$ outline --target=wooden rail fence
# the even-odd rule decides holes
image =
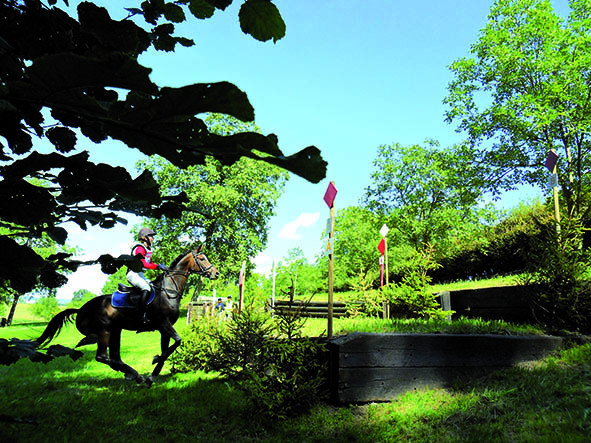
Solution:
[[[302,317],[323,318],[327,318],[328,314],[328,302],[315,302],[313,301],[309,302],[301,300],[295,300],[291,302],[287,300],[276,300],[273,308],[276,313],[299,312]],[[333,317],[342,317],[347,315],[347,311],[346,304],[342,302],[333,302]]]

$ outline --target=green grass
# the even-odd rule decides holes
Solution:
[[[190,374],[171,374],[169,364],[151,389],[136,385],[104,365],[94,362],[94,346],[83,348],[84,356],[75,362],[67,358],[59,358],[45,365],[23,360],[14,365],[0,368],[0,441],[34,442],[141,441],[301,441],[368,442],[381,441],[458,442],[504,441],[519,442],[558,441],[579,442],[588,441],[591,434],[591,343],[557,353],[544,360],[505,370],[446,389],[426,389],[405,394],[387,403],[352,406],[319,405],[303,416],[269,423],[257,417],[241,392],[213,374],[198,372]],[[123,359],[146,375],[151,369],[151,357],[159,352],[159,334],[124,332],[122,339]],[[32,338],[38,336],[43,327],[18,324],[0,331],[0,337]],[[55,342],[72,346],[81,337],[73,326],[67,326]],[[335,331],[346,328],[346,319],[335,319]],[[317,328],[326,329],[326,320],[318,320]],[[177,325],[182,334],[185,322],[182,318]]]
[[[476,280],[470,280],[444,283],[432,285],[433,292],[450,291],[468,289],[476,289],[500,286],[512,286],[520,284],[521,275],[511,275],[509,276],[503,276],[486,279]]]
[[[0,427],[0,441],[37,442],[70,441],[232,441],[373,441],[524,441],[587,441],[591,431],[591,345],[584,345],[560,353],[536,364],[507,370],[448,389],[429,389],[405,394],[388,403],[339,407],[319,405],[306,415],[277,422],[266,422],[256,417],[241,393],[214,375],[201,372],[173,375],[166,370],[150,390],[130,382],[103,365],[94,362],[92,350],[86,350],[83,358],[75,362],[67,358],[57,359],[45,365],[22,360],[14,366],[0,367],[0,415],[5,422]],[[144,371],[149,370],[146,362],[152,354],[150,339],[145,333],[124,338],[123,342],[127,352],[126,360]],[[65,337],[69,339],[72,331],[65,331]]]

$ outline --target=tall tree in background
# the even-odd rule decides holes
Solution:
[[[562,197],[568,213],[588,218],[591,206],[589,202],[591,130],[591,3],[587,0],[571,0],[568,20],[564,21],[555,13],[549,0],[497,0],[492,5],[487,25],[482,29],[478,41],[471,47],[470,56],[455,61],[450,68],[454,78],[449,86],[447,120],[457,124],[459,131],[464,131],[476,154],[496,179],[490,189],[497,192],[525,183],[545,187],[549,176],[543,165],[549,150],[554,148],[559,154],[558,171]]]
[[[476,206],[480,201],[482,191],[486,186],[486,177],[478,164],[474,162],[470,149],[463,145],[457,145],[443,150],[435,141],[428,141],[425,146],[417,145],[405,146],[398,144],[380,146],[374,163],[375,171],[371,177],[371,183],[366,192],[365,203],[368,208],[382,219],[392,229],[390,234],[399,236],[398,243],[405,242],[420,251],[427,242],[436,246],[455,234],[459,234],[466,219],[473,219]]]
[[[379,254],[377,247],[380,237],[379,230],[385,221],[365,207],[350,206],[337,211],[335,222],[335,243],[334,247],[335,265],[334,276],[336,289],[347,288],[354,284],[362,277],[366,278],[369,273],[372,280],[379,275]],[[326,270],[327,266],[321,265],[319,269]],[[326,253],[321,261],[327,260]]]
[[[202,19],[228,7],[233,0],[166,1],[162,0],[135,1],[119,8],[109,1],[109,10],[89,2],[74,2],[71,9],[66,1],[0,0],[0,198],[0,225],[11,232],[0,236],[0,281],[21,293],[29,291],[41,280],[46,287],[55,288],[65,283],[61,269],[74,270],[81,264],[62,254],[43,257],[18,239],[40,238],[44,234],[61,244],[67,240],[67,231],[60,225],[71,220],[84,229],[90,224],[108,228],[121,221],[120,211],[153,217],[177,217],[186,207],[185,195],[162,196],[152,176],[147,171],[134,179],[124,168],[90,162],[87,154],[79,149],[98,149],[94,144],[111,138],[148,155],[159,154],[178,167],[204,164],[208,155],[228,165],[244,157],[279,166],[316,183],[325,176],[326,165],[317,148],[310,146],[288,157],[282,153],[276,136],[247,132],[224,136],[211,133],[198,115],[209,112],[225,113],[243,121],[254,121],[254,110],[244,92],[228,82],[192,84],[177,88],[161,87],[150,80],[150,69],[139,64],[138,57],[147,50],[173,51],[177,44],[192,46],[191,39],[174,35],[176,25],[190,17]],[[245,0],[240,2],[239,21],[243,31],[262,41],[281,39],[285,33],[285,25],[278,10],[270,0]],[[104,271],[110,273],[129,261],[129,257],[102,256],[94,262],[100,262]],[[40,154],[36,146],[43,140],[50,142],[55,152]],[[45,184],[31,182],[31,178],[43,178]]]
[[[270,218],[273,214],[276,202],[283,190],[288,175],[278,167],[244,158],[231,165],[225,165],[211,156],[206,159],[205,164],[181,169],[159,156],[141,163],[141,167],[152,171],[163,193],[171,194],[182,192],[187,196],[190,206],[201,208],[201,212],[186,212],[180,217],[163,217],[148,224],[158,233],[159,244],[158,249],[159,261],[170,261],[184,249],[188,249],[201,239],[205,243],[207,256],[223,271],[223,278],[237,278],[243,260],[254,257],[266,247]],[[205,120],[211,133],[227,136],[236,133],[248,131],[254,132],[258,130],[252,123],[248,125],[226,116],[213,114]]]

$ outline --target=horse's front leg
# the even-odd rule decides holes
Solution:
[[[168,358],[178,347],[181,343],[181,338],[170,322],[167,320],[159,330],[161,334],[161,355],[154,357],[153,364],[156,364],[151,375],[147,377],[146,382],[149,386],[152,384],[154,378],[160,374],[164,364]],[[173,339],[174,343],[170,347],[169,345],[171,337]]]

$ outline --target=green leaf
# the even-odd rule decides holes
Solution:
[[[260,41],[267,41],[271,39],[275,42],[284,37],[286,32],[286,26],[277,7],[268,0],[248,0],[241,6],[239,14],[240,25],[243,32],[251,35],[256,39]]]
[[[211,3],[206,0],[191,0],[189,3],[189,10],[196,18],[200,19],[204,19],[212,17],[215,11],[215,7]]]
[[[71,129],[64,127],[55,127],[49,129],[46,133],[49,140],[55,147],[57,151],[66,153],[74,149],[76,144],[76,134]]]
[[[41,57],[34,60],[32,65],[27,70],[27,74],[30,78],[33,85],[43,88],[49,94],[71,89],[94,86],[99,87],[117,87],[125,89],[140,91],[153,94],[157,92],[157,87],[150,81],[149,76],[151,69],[141,66],[135,58],[122,54],[112,54],[96,58],[86,57],[71,53],[59,53]]]
[[[186,17],[185,16],[183,9],[179,6],[173,3],[165,3],[164,14],[165,18],[171,21],[176,23],[180,23],[184,21]]]
[[[55,227],[53,228],[48,230],[47,233],[51,239],[62,245],[65,244],[68,235],[67,231],[63,228],[59,227]]]

